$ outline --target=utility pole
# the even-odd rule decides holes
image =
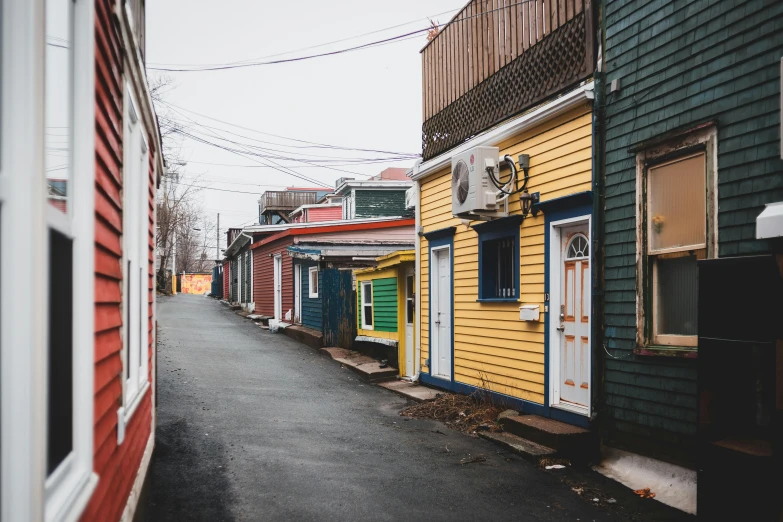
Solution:
[[[217,217],[216,238],[216,253],[215,262],[217,263],[220,259],[219,249],[220,243],[220,227],[219,225],[220,221],[219,217],[220,215],[221,214],[217,213]]]

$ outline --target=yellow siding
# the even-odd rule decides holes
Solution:
[[[478,234],[451,215],[450,169],[446,168],[424,179],[421,186],[421,222],[425,233],[451,226],[457,227],[454,242],[454,377],[456,381],[542,404],[544,399],[544,322],[524,322],[519,320],[519,306],[523,303],[544,306],[545,222],[543,214],[527,216],[520,230],[520,285],[521,297],[519,303],[478,303]],[[530,154],[529,192],[540,192],[543,201],[591,189],[591,109],[586,105],[511,138],[500,144],[501,154]],[[425,363],[429,356],[429,260],[428,241],[422,237],[419,242],[421,254],[421,302],[420,317],[422,370],[428,370]],[[513,198],[509,208],[512,215],[521,213],[519,199]]]

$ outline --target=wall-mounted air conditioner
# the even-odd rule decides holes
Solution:
[[[497,179],[499,167],[499,151],[498,147],[480,146],[468,150],[452,157],[451,166],[452,200],[452,211],[454,216],[475,219],[479,216],[500,217],[507,215],[507,206],[504,199],[499,197],[500,192],[490,179],[489,170],[490,168]]]

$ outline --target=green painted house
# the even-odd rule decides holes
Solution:
[[[605,86],[595,102],[604,105],[604,187],[597,187],[602,208],[604,308],[602,422],[605,443],[693,466],[697,439],[698,317],[698,260],[723,257],[782,253],[780,239],[756,239],[756,220],[767,204],[783,201],[783,162],[781,158],[781,58],[783,54],[783,2],[756,0],[608,0],[603,2],[604,36],[601,78]]]
[[[412,187],[413,183],[405,174],[405,169],[397,168],[388,168],[373,178],[366,180],[358,180],[346,178],[339,179],[336,184],[335,195],[342,197],[343,208],[342,219],[360,219],[382,217],[413,217],[413,209],[408,208],[406,197],[406,191]]]

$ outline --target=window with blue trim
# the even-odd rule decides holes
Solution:
[[[515,301],[519,299],[519,277],[520,267],[519,228],[522,219],[519,215],[473,226],[478,233],[479,249],[479,301]]]

